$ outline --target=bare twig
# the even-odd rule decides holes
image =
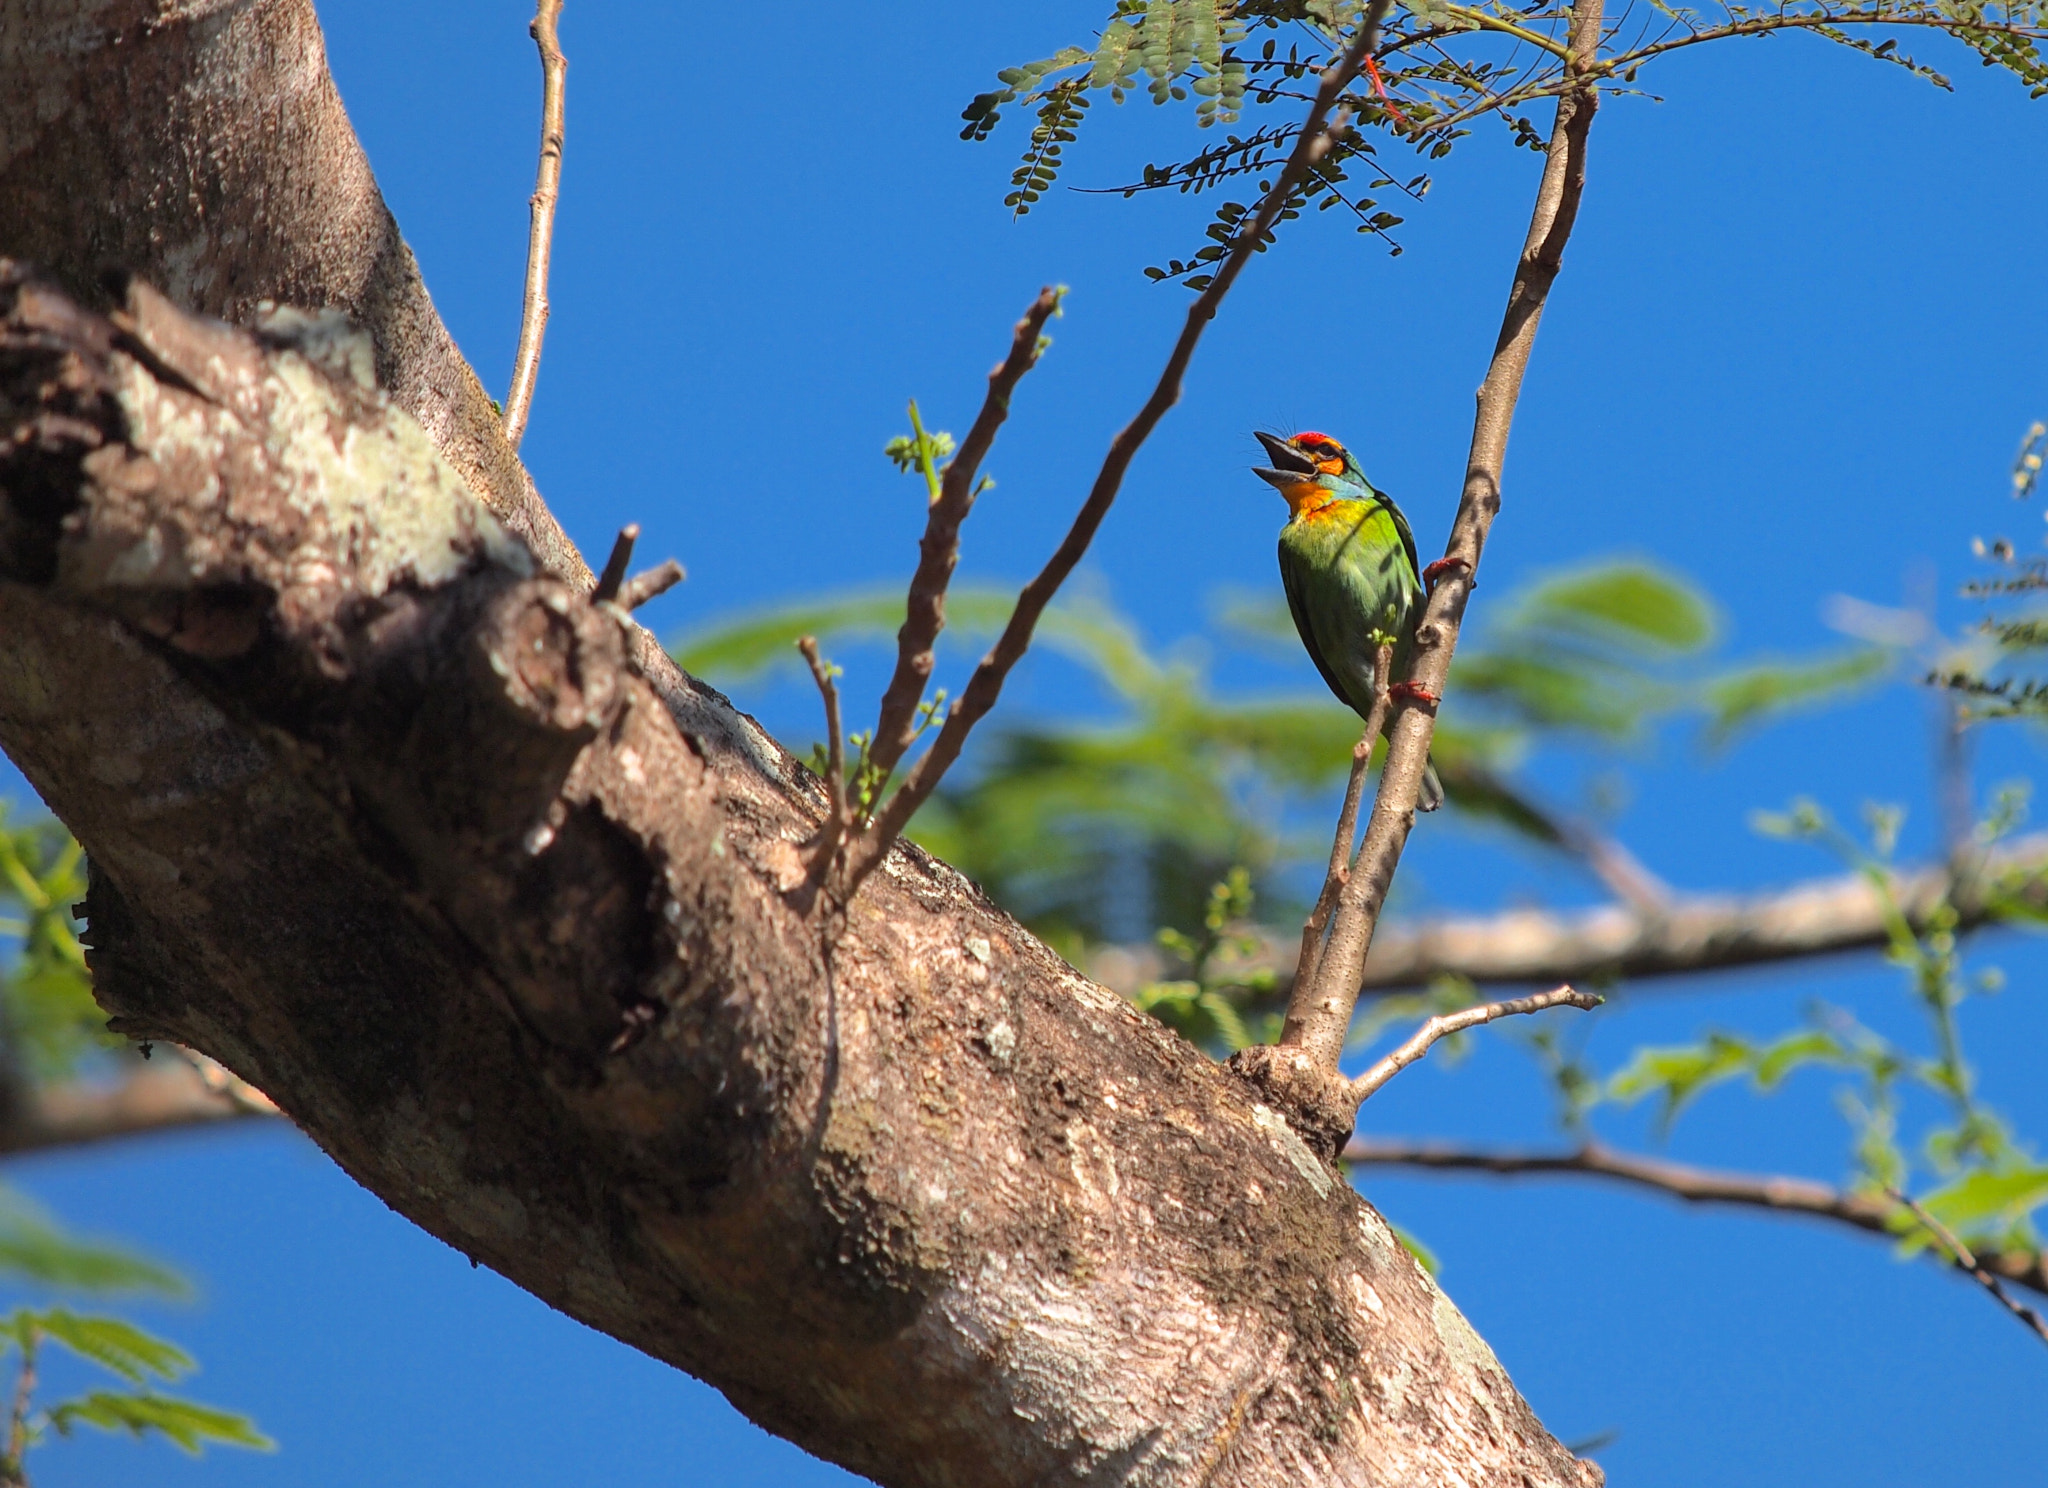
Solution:
[[[621,529],[592,595],[593,602],[614,604],[629,613],[685,580],[686,573],[675,559],[666,559],[654,568],[628,579],[626,575],[641,528],[635,522]]]
[[[1353,1098],[1362,1104],[1402,1070],[1422,1058],[1433,1044],[1445,1036],[1507,1016],[1529,1014],[1564,1005],[1591,1011],[1605,999],[1564,986],[1542,994],[1480,1005],[1431,1018],[1409,1038],[1349,1084]]]
[[[828,735],[826,779],[829,806],[827,818],[820,828],[811,863],[811,877],[820,881],[835,859],[844,836],[853,823],[845,780],[843,730],[840,699],[832,667],[823,660],[815,637],[806,635],[797,644],[808,665],[822,697]]]
[[[1014,388],[1040,356],[1044,325],[1058,310],[1063,291],[1047,286],[1015,325],[1009,354],[989,374],[987,394],[972,426],[945,470],[929,510],[918,563],[908,590],[906,619],[899,631],[897,664],[883,696],[869,758],[881,789],[918,734],[918,708],[935,663],[935,643],[945,624],[945,597],[959,554],[959,533],[976,500],[979,468],[1008,413]]]
[[[1304,923],[1294,985],[1312,995],[1323,948],[1323,935],[1338,894],[1347,877],[1356,837],[1357,821],[1370,758],[1379,737],[1390,701],[1386,690],[1393,652],[1390,644],[1378,648],[1375,671],[1377,681],[1374,702],[1358,744],[1354,745],[1352,765],[1332,847],[1328,869],[1318,900]]]
[[[1593,1142],[1574,1150],[1547,1152],[1488,1148],[1396,1138],[1354,1136],[1343,1150],[1344,1161],[1360,1167],[1401,1167],[1443,1172],[1479,1173],[1499,1177],[1589,1177],[1650,1190],[1691,1203],[1729,1206],[1822,1219],[1891,1241],[1897,1239],[1897,1207],[1872,1195],[1845,1192],[1818,1181],[1793,1176],[1728,1172],[1615,1150]],[[2023,1250],[1980,1256],[1979,1263],[2005,1280],[2048,1294],[2048,1254]]]
[[[1598,830],[1582,819],[1562,818],[1557,822],[1563,847],[1580,858],[1589,870],[1611,891],[1640,915],[1651,920],[1663,914],[1672,901],[1671,888],[1616,838]]]
[[[1180,395],[1183,378],[1204,330],[1253,253],[1265,242],[1296,187],[1347,125],[1338,101],[1375,46],[1390,0],[1374,0],[1348,49],[1323,72],[1317,96],[1288,160],[1254,213],[1248,214],[1208,285],[1194,301],[1153,391],[1134,418],[1114,437],[1089,493],[1060,547],[1021,593],[1003,633],[952,706],[936,740],[848,853],[843,894],[849,897],[882,861],[895,841],[959,755],[971,730],[996,702],[1009,671],[1028,649],[1036,624],[1055,593],[1080,560],[1115,499],[1132,459]]]
[[[547,292],[555,212],[558,200],[564,137],[565,58],[559,47],[558,26],[563,0],[538,0],[535,17],[529,28],[539,52],[543,73],[543,104],[541,140],[535,190],[531,198],[528,259],[520,337],[503,416],[504,433],[509,446],[517,450],[529,418],[549,312]]]
[[[593,600],[599,603],[616,600],[627,574],[633,551],[641,530],[638,523],[630,523],[620,530],[593,592]]]
[[[2040,40],[2048,30],[1984,17],[1965,20],[1934,14],[1912,15],[1899,13],[1886,4],[1855,7],[1836,13],[1790,14],[1773,11],[1719,26],[1690,31],[1684,35],[1644,46],[1608,60],[1605,69],[1625,77],[1647,60],[1680,49],[1726,39],[1800,29],[1840,28],[1849,26],[1918,27],[1940,30],[1955,36],[1962,32]]]
[[[629,612],[640,607],[686,579],[686,573],[681,564],[672,558],[665,560],[659,565],[627,580],[621,587],[616,600],[619,607]]]
[[[278,1108],[270,1098],[211,1058],[180,1046],[172,1045],[172,1049],[184,1060],[197,1075],[204,1089],[226,1101],[243,1115],[279,1115]]]
[[[2036,1310],[2018,1302],[2010,1296],[1999,1279],[1983,1266],[1964,1243],[1921,1205],[1901,1190],[1891,1187],[1887,1192],[1902,1205],[1951,1253],[1955,1265],[1978,1281],[1996,1300],[2044,1342],[2048,1344],[2048,1324]]]
[[[1627,847],[1586,819],[1554,809],[1524,789],[1482,767],[1466,766],[1454,777],[1456,784],[1467,784],[1495,797],[1501,808],[1519,818],[1523,829],[1576,858],[1619,899],[1646,917],[1661,914],[1672,900],[1672,889],[1644,865]]]
[[[1579,0],[1573,11],[1568,72],[1580,85],[1560,95],[1541,183],[1491,363],[1478,393],[1474,430],[1461,501],[1445,555],[1452,569],[1434,589],[1416,631],[1412,681],[1419,690],[1440,698],[1485,539],[1499,506],[1501,475],[1513,415],[1542,311],[1577,215],[1584,184],[1586,136],[1598,101],[1594,77],[1602,18],[1602,0]],[[1340,892],[1314,995],[1294,997],[1280,1043],[1315,1069],[1334,1073],[1342,1052],[1374,927],[1413,821],[1434,723],[1433,710],[1408,704],[1396,710],[1375,803],[1356,864]]]

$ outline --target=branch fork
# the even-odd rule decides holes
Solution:
[[[633,551],[641,530],[638,523],[631,523],[620,530],[606,564],[599,576],[591,598],[594,603],[615,605],[621,612],[630,613],[684,580],[687,573],[673,557],[631,578],[627,577]]]
[[[960,755],[973,728],[997,702],[1008,674],[1028,649],[1043,612],[1085,553],[1114,501],[1134,456],[1175,403],[1200,338],[1251,256],[1261,249],[1296,187],[1349,125],[1341,99],[1372,53],[1392,0],[1374,0],[1348,48],[1323,71],[1315,100],[1287,162],[1253,212],[1246,215],[1214,275],[1192,304],[1150,396],[1113,440],[1063,542],[1020,594],[1003,632],[946,712],[936,740],[884,802],[883,793],[923,728],[919,714],[935,660],[933,647],[944,624],[944,597],[959,554],[959,529],[974,505],[979,467],[1006,415],[1014,388],[1044,349],[1043,324],[1058,310],[1063,290],[1046,288],[1015,327],[1010,353],[990,375],[988,394],[968,435],[945,470],[932,504],[898,639],[898,664],[883,697],[867,757],[866,800],[876,808],[863,820],[824,828],[812,844],[803,894],[822,891],[843,906],[884,860],[912,818]]]
[[[1363,773],[1357,754],[1324,887],[1304,932],[1297,974],[1278,1048],[1240,1051],[1232,1066],[1293,1104],[1289,1113],[1329,1152],[1342,1144],[1357,1104],[1449,1030],[1435,1020],[1358,1082],[1345,1082],[1338,1073],[1374,929],[1414,819],[1436,714],[1487,533],[1499,506],[1501,474],[1512,417],[1539,320],[1583,193],[1586,136],[1597,101],[1598,49],[1603,20],[1603,0],[1582,0],[1574,7],[1566,67],[1573,85],[1561,93],[1525,245],[1512,281],[1499,337],[1479,393],[1464,489],[1444,557],[1428,566],[1429,596],[1416,630],[1411,674],[1377,696],[1362,748],[1369,750],[1381,722],[1388,728],[1388,752],[1362,846],[1350,855]],[[1595,1004],[1566,986],[1553,993],[1470,1010],[1461,1026],[1549,1006]],[[1376,5],[1361,33],[1368,46],[1384,7]],[[1388,671],[1383,651],[1378,674]]]

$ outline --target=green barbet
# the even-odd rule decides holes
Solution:
[[[1335,695],[1363,718],[1370,717],[1378,681],[1386,681],[1394,695],[1433,705],[1436,699],[1418,687],[1374,676],[1378,647],[1392,644],[1392,677],[1406,671],[1416,625],[1426,600],[1425,576],[1433,581],[1441,567],[1420,571],[1414,539],[1406,519],[1392,500],[1369,483],[1354,457],[1339,442],[1320,432],[1303,432],[1288,440],[1262,432],[1257,434],[1273,465],[1253,470],[1286,498],[1291,515],[1279,534],[1279,566],[1294,623],[1310,656]],[[1438,809],[1445,797],[1433,764],[1426,767],[1418,807],[1424,812]]]

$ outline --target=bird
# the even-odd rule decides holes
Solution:
[[[1291,512],[1278,537],[1279,566],[1292,617],[1305,648],[1335,696],[1369,722],[1379,683],[1386,683],[1392,696],[1433,706],[1438,699],[1420,687],[1375,676],[1379,646],[1392,645],[1391,676],[1403,674],[1412,651],[1414,629],[1432,585],[1447,564],[1421,569],[1409,522],[1392,499],[1372,486],[1351,452],[1327,434],[1307,430],[1288,439],[1259,430],[1256,435],[1273,464],[1252,471],[1286,498]],[[1444,790],[1432,761],[1426,765],[1417,806],[1427,813],[1443,805]]]

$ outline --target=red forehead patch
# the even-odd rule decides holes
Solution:
[[[1335,443],[1329,436],[1319,432],[1311,431],[1303,431],[1295,436],[1294,442],[1300,446],[1310,446],[1325,443]]]

